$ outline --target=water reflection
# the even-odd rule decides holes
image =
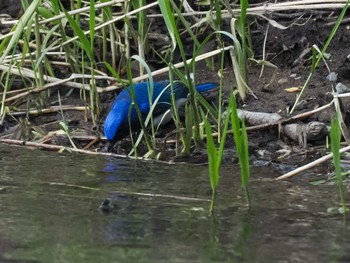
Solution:
[[[247,210],[236,166],[226,166],[222,170],[215,217],[208,216],[210,190],[206,166],[177,165],[172,166],[78,155],[52,153],[0,146],[0,164],[3,168],[0,172],[0,190],[0,207],[2,214],[0,221],[0,262],[202,262],[349,262],[350,236],[349,226],[344,226],[341,217],[327,215],[326,208],[339,204],[335,186],[309,186],[307,177],[300,177],[293,182],[272,182],[264,180],[265,176],[270,177],[274,171],[269,167],[252,168],[252,182],[251,186],[252,208]],[[112,210],[105,214],[97,208],[106,197],[114,204]],[[182,199],[189,196],[194,199]]]
[[[105,178],[106,182],[111,182],[126,181],[130,181],[130,178],[126,175],[125,177],[125,173],[122,173],[123,169],[122,171],[123,168],[118,162],[114,161],[107,161],[103,169],[103,172],[106,173],[106,177]],[[127,167],[124,168],[128,169]]]

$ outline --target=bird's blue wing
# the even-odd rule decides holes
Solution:
[[[123,90],[117,97],[114,102],[110,111],[104,123],[104,131],[105,135],[109,141],[113,141],[120,129],[120,127],[124,126],[126,122],[130,104],[130,97],[128,98],[125,94],[121,94],[126,90]]]
[[[185,86],[180,82],[174,82],[173,85],[173,89],[172,89],[169,81],[161,81],[163,82],[158,82],[154,84],[153,102],[157,102],[157,104],[153,112],[153,115],[157,115],[162,114],[171,108],[171,101],[172,91],[174,92],[175,100],[181,99],[187,97],[188,91],[187,87]]]
[[[205,92],[210,90],[218,88],[218,83],[211,82],[213,83],[207,83],[196,85],[196,87],[195,87],[197,91],[201,93],[201,92]]]
[[[148,90],[149,88],[149,84],[146,82],[142,82],[134,85],[134,89],[136,101],[142,114],[145,115],[149,113],[150,108],[148,96],[149,92]],[[129,87],[130,89],[130,93],[131,91],[131,87]]]

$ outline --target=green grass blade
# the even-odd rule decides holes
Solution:
[[[221,4],[219,0],[215,0],[214,2],[215,8],[215,23],[214,21],[216,29],[216,30],[220,30],[220,28],[222,24],[222,19]]]
[[[242,182],[244,186],[244,188],[248,189],[248,183],[250,176],[249,154],[248,139],[248,138],[244,121],[242,121],[241,135],[242,145],[242,163],[241,167],[242,171]]]
[[[93,50],[94,48],[95,30],[95,0],[90,0],[90,16],[89,20],[90,38],[90,50]],[[93,61],[92,59],[91,61]]]
[[[108,62],[104,62],[105,65],[108,70],[118,81],[124,88],[125,86],[126,88],[127,84],[119,75],[116,71]]]
[[[220,137],[221,137],[219,150],[218,153],[218,164],[221,165],[221,163],[223,155],[225,143],[228,131],[228,127],[230,118],[230,114],[228,113],[226,116],[225,120],[224,127],[223,131]]]
[[[241,65],[242,69],[242,73],[244,81],[247,81],[246,77],[247,57],[247,53],[248,48],[247,43],[247,31],[249,26],[247,22],[247,9],[249,6],[249,4],[247,0],[241,0],[241,9],[240,20],[241,32],[242,52],[242,58],[243,60]]]
[[[341,135],[338,118],[336,115],[336,117],[332,119],[331,126],[330,136],[331,138],[331,148],[333,155],[333,162],[336,176],[336,180],[341,200],[342,208],[342,212],[344,213],[347,211],[345,202],[343,184],[343,176],[341,171],[340,158],[340,143]]]
[[[176,28],[174,16],[172,12],[171,6],[169,0],[158,0],[158,4],[163,15],[164,20],[167,28],[169,32],[170,36],[172,40],[172,43],[173,51],[176,47],[177,43],[176,39],[175,34],[178,34],[177,28]]]
[[[216,192],[217,187],[219,180],[219,170],[220,166],[218,162],[218,155],[212,134],[212,130],[208,121],[206,117],[202,111],[203,118],[204,120],[204,124],[207,136],[207,148],[208,160],[209,164],[208,165],[209,171],[210,183],[212,190],[212,198],[210,208],[210,213],[213,214],[215,202]]]
[[[64,11],[64,12],[69,23],[75,33],[79,38],[81,46],[89,57],[90,61],[94,61],[94,57],[93,52],[91,48],[91,44],[81,28],[79,26],[77,23],[69,13],[65,10]]]
[[[208,121],[206,117],[204,116],[203,115],[205,130],[206,130],[207,138],[207,147],[209,166],[209,170],[210,182],[212,190],[215,191],[217,187],[219,179],[218,168],[218,159],[217,152],[212,134],[212,130]]]
[[[248,205],[250,206],[250,198],[248,188],[249,179],[250,175],[249,158],[248,139],[246,130],[244,120],[241,121],[238,117],[236,104],[235,99],[233,95],[231,95],[230,100],[231,117],[232,121],[232,127],[234,135],[234,138],[239,159],[240,166],[241,172],[241,183],[246,195]]]

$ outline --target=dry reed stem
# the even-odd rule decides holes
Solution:
[[[10,115],[15,116],[19,116],[28,114],[31,115],[43,114],[48,113],[52,113],[63,110],[64,111],[84,111],[87,109],[89,109],[89,107],[81,106],[76,106],[66,105],[61,107],[59,106],[52,106],[52,107],[39,110],[30,110],[23,112],[11,112]]]

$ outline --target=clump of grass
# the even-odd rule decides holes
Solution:
[[[189,26],[181,14],[181,12],[178,8],[173,1],[165,0],[163,1],[159,1],[159,6],[162,13],[164,17],[164,20],[171,38],[172,40],[172,50],[173,52],[177,46],[179,49],[181,58],[184,63],[184,72],[177,75],[184,84],[188,87],[189,91],[189,97],[191,110],[193,114],[193,126],[194,124],[193,136],[194,142],[197,143],[200,141],[199,128],[200,119],[199,115],[198,106],[195,95],[196,93],[195,89],[194,84],[191,78],[191,66],[187,62],[185,49],[182,40],[181,36],[179,32],[177,23],[179,19],[185,26],[193,39],[195,45],[199,45],[197,39],[193,33]],[[172,98],[172,102],[174,109],[175,116],[179,116],[176,114],[174,95]],[[172,84],[174,76],[171,71],[169,77]],[[174,12],[177,14],[177,20],[175,19]],[[170,61],[169,66],[172,67],[172,63]],[[176,121],[177,125],[180,121]]]
[[[79,38],[81,47],[88,57],[90,61],[91,73],[91,79],[90,100],[91,115],[94,126],[96,124],[96,118],[99,114],[99,97],[96,89],[95,82],[95,76],[94,72],[95,64],[94,48],[95,34],[95,7],[94,9],[95,4],[95,0],[91,0],[90,3],[90,20],[89,18],[90,39],[88,39],[84,32],[80,27],[76,20],[66,11],[64,10],[65,15],[70,25],[76,34]]]
[[[187,32],[191,37],[193,41],[193,57],[200,53],[201,49],[205,44],[214,34],[210,34],[202,43],[200,43],[178,8],[171,0],[159,2],[160,8],[164,16],[164,19],[172,41],[172,50],[178,47],[184,64],[184,74],[178,70],[173,69],[177,77],[189,87],[189,98],[190,104],[185,125],[191,125],[191,130],[188,126],[183,130],[188,132],[191,131],[192,139],[196,145],[201,141],[199,125],[202,121],[198,112],[199,105],[203,104],[210,115],[215,115],[217,120],[221,119],[221,99],[222,89],[220,84],[219,112],[216,111],[202,103],[199,104],[194,85],[189,76],[190,71],[195,72],[195,66],[194,59],[190,64],[186,63],[186,55],[182,41],[178,29],[178,23],[181,22]],[[246,11],[248,7],[248,1],[242,2],[242,14],[239,23],[239,28],[234,30],[234,35],[220,30],[222,18],[221,15],[221,5],[218,1],[214,1],[210,4],[215,10],[215,18],[212,24],[213,28],[217,30],[215,33],[218,37],[223,34],[232,39],[234,44],[235,48],[230,50],[234,67],[234,71],[236,78],[237,86],[241,98],[245,98],[247,89],[246,80],[246,69],[248,49],[248,40],[249,32],[244,32],[248,30]],[[184,153],[189,153],[189,134],[183,136]],[[177,128],[182,128],[179,124],[178,117],[176,109],[174,109],[175,117],[175,123],[177,123]],[[240,38],[245,40],[241,43],[235,35],[236,31],[240,34]],[[224,60],[223,51],[221,55],[221,71],[223,68]],[[220,142],[221,131],[221,123],[218,120],[219,137]],[[170,70],[170,81],[174,76]],[[219,80],[222,84],[222,75]],[[168,66],[172,68],[171,61]],[[177,15],[175,20],[174,12]]]
[[[233,40],[235,48],[230,51],[234,74],[235,74],[237,89],[239,92],[240,97],[244,100],[246,96],[247,92],[247,64],[248,59],[253,57],[252,45],[249,20],[247,15],[247,11],[249,7],[249,3],[248,0],[240,0],[240,14],[239,19],[233,18],[231,20],[231,34],[225,31],[221,31],[222,21],[222,10],[221,5],[224,4],[228,9],[232,11],[229,3],[224,1],[215,0],[213,1],[207,1],[197,2],[197,4],[210,6],[214,11],[215,9],[215,14],[212,14],[213,18],[209,17],[208,22],[215,31],[215,32],[220,33],[217,36],[218,41],[223,45],[221,34],[227,35],[229,37]]]
[[[227,114],[225,121],[224,128],[222,132],[219,148],[217,149],[214,141],[212,129],[205,115],[203,117],[206,134],[206,143],[207,147],[208,159],[209,164],[208,165],[209,171],[210,183],[212,190],[212,198],[210,208],[210,212],[212,215],[214,211],[215,199],[217,192],[217,188],[219,181],[219,172],[223,155],[224,149],[228,128],[229,120],[230,118],[230,114]]]
[[[248,139],[244,121],[240,120],[237,113],[235,98],[231,93],[229,107],[225,119],[224,128],[221,135],[221,139],[219,144],[219,148],[217,149],[214,142],[212,129],[207,119],[204,115],[203,117],[206,134],[206,139],[208,158],[209,166],[208,164],[209,171],[210,183],[212,190],[212,199],[210,207],[210,212],[213,213],[215,204],[215,199],[217,192],[217,188],[219,181],[219,172],[224,151],[224,147],[228,131],[228,127],[230,120],[232,126],[236,148],[238,154],[240,166],[241,182],[245,193],[248,206],[250,207],[250,197],[248,187],[250,175],[249,158],[248,143]]]
[[[27,41],[24,41],[23,53],[28,49],[28,35],[30,35],[31,27],[32,22],[33,23],[34,19],[37,15],[37,8],[40,3],[40,0],[35,0],[29,5],[27,5],[26,11],[19,20],[17,25],[14,26],[11,31],[12,34],[2,39],[0,46],[0,65],[5,64],[6,59],[9,53],[11,56],[10,62],[8,66],[9,68],[8,72],[6,76],[2,72],[0,79],[1,80],[5,79],[4,91],[2,95],[1,104],[0,116],[1,120],[1,124],[7,112],[5,106],[5,102],[9,89],[11,81],[10,82],[11,69],[15,67],[15,65],[20,68],[24,59],[24,55],[20,63],[16,62],[13,58],[16,52],[16,48],[19,46],[19,42],[25,38]],[[35,79],[38,79],[36,74]],[[32,64],[34,64],[32,60]]]

